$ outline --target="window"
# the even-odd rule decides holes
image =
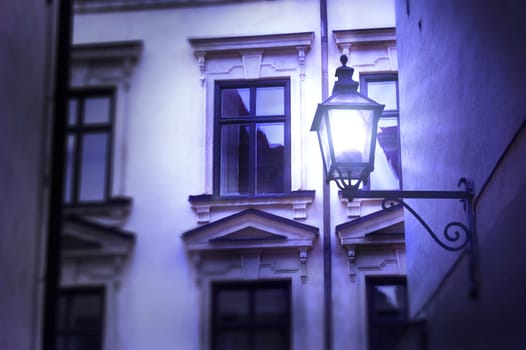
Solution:
[[[290,117],[289,80],[259,80],[247,82],[217,82],[215,93],[215,128],[214,193],[221,196],[258,195],[284,193],[290,191],[290,133],[289,121]]]
[[[59,293],[57,321],[57,339],[56,346],[57,350],[98,350],[102,349],[104,297],[103,288],[90,288],[88,289],[77,289],[63,290]]]
[[[288,350],[290,346],[290,281],[272,282],[239,283],[213,283],[212,324],[212,350],[264,350],[268,349],[279,350]]]
[[[406,279],[402,277],[394,277],[392,278],[368,278],[366,283],[367,287],[367,297],[369,324],[369,350],[385,350],[392,349],[404,331],[408,323],[408,307]]]
[[[75,91],[71,93],[66,131],[66,151],[64,200],[66,204],[85,202],[98,202],[107,200],[110,187],[110,172],[113,114],[113,90],[109,89],[89,90]]]
[[[378,143],[376,148],[375,161],[375,170],[371,175],[369,189],[400,189],[402,184],[401,173],[400,142],[399,130],[398,73],[386,73],[384,74],[362,74],[360,77],[361,92],[376,101],[386,106],[378,125],[377,139]]]

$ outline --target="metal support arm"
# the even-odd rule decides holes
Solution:
[[[458,187],[463,186],[465,190],[457,191],[438,191],[426,190],[422,191],[400,190],[360,190],[352,186],[342,189],[342,196],[351,201],[356,198],[383,199],[382,206],[383,209],[388,209],[396,205],[401,205],[411,213],[425,229],[435,242],[444,249],[451,251],[457,251],[466,250],[469,259],[470,297],[475,298],[478,296],[479,286],[479,281],[478,272],[479,268],[478,259],[478,246],[475,222],[475,215],[473,203],[474,196],[472,183],[463,178],[459,180]],[[449,222],[445,227],[443,231],[443,237],[436,234],[420,215],[408,204],[403,199],[460,199],[464,204],[464,209],[467,214],[467,224],[456,221]]]

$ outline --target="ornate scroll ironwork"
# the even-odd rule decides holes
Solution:
[[[474,298],[477,297],[479,288],[478,265],[478,246],[475,223],[475,213],[473,205],[473,184],[464,178],[461,178],[458,183],[458,187],[463,187],[465,190],[457,191],[414,191],[400,190],[388,191],[362,190],[358,189],[353,185],[343,188],[339,186],[342,190],[342,196],[351,201],[355,198],[371,198],[382,199],[382,209],[388,209],[396,205],[401,205],[411,213],[424,228],[435,242],[444,249],[450,251],[466,251],[469,257],[470,273],[470,296]],[[445,226],[441,236],[435,233],[422,217],[417,213],[415,209],[405,202],[404,199],[460,199],[464,204],[464,208],[467,213],[467,224],[457,221],[450,222]]]

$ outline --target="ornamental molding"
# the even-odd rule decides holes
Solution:
[[[293,211],[292,216],[294,220],[305,220],[307,217],[307,206],[313,202],[316,191],[306,191],[294,191],[288,194],[273,196],[266,196],[250,198],[237,197],[229,198],[217,198],[211,195],[193,195],[189,196],[189,201],[193,210],[197,215],[197,223],[202,224],[210,223],[212,209],[230,209],[242,207],[254,207],[291,206]]]
[[[337,30],[333,31],[333,37],[337,45],[341,50],[346,47],[354,45],[383,44],[397,41],[396,40],[396,30],[393,26],[392,28],[359,29],[351,30]]]
[[[304,56],[304,51],[310,49],[314,38],[314,32],[304,32],[302,33],[272,34],[268,35],[257,35],[229,37],[214,37],[192,38],[188,39],[194,51],[194,55],[197,57],[204,55],[232,52],[241,52],[249,50],[262,50],[266,51],[277,50],[287,50],[297,52],[301,52]]]
[[[305,283],[307,278],[307,268],[308,254],[319,234],[318,228],[255,209],[251,208],[186,232],[182,235],[187,251],[192,257],[198,271],[202,270],[203,259],[208,259],[213,256],[239,257],[242,274],[245,279],[257,279],[263,265],[262,256],[284,253],[292,257],[296,254],[297,264],[289,273],[300,271],[301,282]],[[223,275],[234,268],[231,264],[222,264]]]
[[[72,71],[70,84],[73,86],[87,86],[109,84],[121,84],[125,89],[129,88],[131,74],[134,66],[137,62],[142,54],[143,48],[143,43],[140,39],[130,41],[102,42],[73,44],[71,54]]]
[[[383,269],[386,264],[400,264],[398,252],[392,259],[386,259],[385,254],[380,254],[381,263],[370,264],[369,260],[374,258],[378,251],[392,250],[391,251],[405,250],[405,237],[404,214],[402,206],[395,206],[367,215],[346,223],[336,226],[336,233],[339,239],[340,245],[346,250],[349,263],[349,275],[351,282],[355,281],[357,270]]]
[[[86,43],[74,44],[71,53],[71,59],[73,63],[81,61],[97,61],[120,60],[128,60],[137,61],[142,54],[143,46],[142,40],[133,40],[129,41],[104,42],[90,43]]]

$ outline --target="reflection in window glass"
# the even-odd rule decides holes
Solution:
[[[405,297],[406,293],[405,286],[401,285],[382,285],[378,286],[375,286],[373,295],[374,299],[375,311],[379,313],[400,312],[404,312],[406,306],[406,302]]]
[[[289,116],[288,92],[289,86],[287,80],[279,81],[263,81],[217,82],[217,91],[221,94],[215,99],[216,107],[215,123],[216,132],[214,140],[215,155],[219,158],[214,163],[214,193],[221,196],[253,195],[283,193],[290,189],[290,150],[288,130]]]
[[[256,193],[279,193],[283,191],[284,152],[284,125],[281,123],[276,123],[272,124],[257,124],[257,176]]]
[[[81,182],[79,192],[79,196],[81,201],[98,200],[103,200],[105,191],[106,163],[106,159],[108,143],[108,135],[100,133],[101,134],[88,134],[83,137],[81,161]]]
[[[73,125],[77,124],[77,116],[78,100],[76,99],[70,99],[68,109],[68,125],[72,126]]]
[[[75,143],[76,139],[73,135],[68,135],[66,143],[66,151],[65,168],[64,185],[65,183],[64,192],[64,198],[65,202],[69,202],[72,200],[73,180],[74,161],[75,153],[74,155],[75,147]]]
[[[104,123],[108,123],[110,118],[111,105],[110,104],[111,101],[109,97],[95,97],[84,100],[84,124]]]
[[[280,86],[275,87],[261,87],[256,89],[256,115],[260,116],[283,115],[285,110],[284,102],[284,87]]]
[[[222,195],[235,194],[244,194],[248,193],[249,183],[249,130],[248,126],[242,125],[226,125],[222,127],[221,134],[221,193]]]
[[[396,81],[370,81],[367,83],[368,97],[381,104],[385,104],[385,110],[398,110],[397,96],[396,85]]]
[[[369,332],[369,348],[372,350],[385,350],[392,349],[406,329],[408,318],[407,290],[405,277],[388,277],[384,278],[367,278],[367,293]]]
[[[400,169],[400,159],[399,155],[400,149],[398,120],[395,116],[394,118],[384,117],[379,120],[377,135],[377,142],[375,152],[375,171],[371,173],[371,180],[370,189],[378,190],[383,189],[395,189],[399,188]]]
[[[228,117],[249,116],[250,112],[250,90],[245,88],[243,89],[223,89],[221,99],[222,97],[222,117]]]

